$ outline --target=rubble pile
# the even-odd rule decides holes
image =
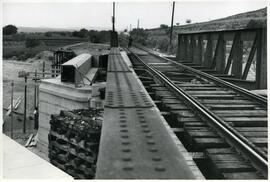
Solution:
[[[92,109],[88,109],[86,110],[62,111],[61,110],[60,115],[52,115],[50,123],[51,126],[49,136],[49,158],[51,163],[66,172],[72,176],[76,179],[93,179],[95,176],[96,163],[97,159],[101,130],[102,120],[102,110]]]

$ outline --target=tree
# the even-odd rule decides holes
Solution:
[[[4,27],[3,28],[3,34],[6,35],[12,35],[17,33],[17,27],[13,25],[8,25]]]
[[[82,28],[79,32],[80,37],[83,38],[87,36],[88,32],[88,30],[87,30],[83,28],[83,30]]]
[[[181,23],[176,23],[177,26],[181,25],[179,24]]]
[[[44,35],[47,37],[52,37],[52,32],[46,32]]]
[[[186,19],[186,23],[188,24],[192,22],[191,19]]]
[[[87,37],[88,33],[88,30],[87,30],[83,28],[84,29],[82,29],[79,31],[74,31],[72,34],[73,36],[83,38]]]
[[[168,27],[168,25],[162,24],[160,26],[161,29],[167,29]]]

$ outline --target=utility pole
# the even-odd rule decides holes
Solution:
[[[139,20],[138,18],[137,27],[137,31],[136,34],[137,32],[136,36],[138,40],[138,38],[139,26]]]
[[[133,31],[132,30],[132,24],[130,24],[130,31],[129,32]]]
[[[13,93],[14,87],[14,83],[12,80],[11,85],[11,106],[10,110],[12,111],[10,112],[11,118],[11,129],[10,127],[11,135],[11,139],[13,139],[13,106],[14,108],[13,103]]]
[[[113,2],[113,15],[112,20],[113,28],[112,26],[113,29],[113,33],[115,30],[115,2]]]
[[[23,128],[23,133],[27,132],[26,131],[26,115],[27,111],[26,113],[27,107],[27,77],[25,74],[25,81],[24,96],[24,113]]]
[[[173,27],[174,15],[175,1],[173,1],[173,6],[172,13],[171,24],[170,37],[170,44],[171,46],[172,39]]]

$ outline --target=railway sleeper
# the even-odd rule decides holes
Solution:
[[[246,100],[242,99],[240,100],[236,99],[238,100],[226,100],[226,99],[224,100],[220,99],[214,100],[208,99],[210,100],[204,99],[200,99],[202,100],[198,100],[203,104],[225,104],[223,105],[232,104],[241,104],[239,105],[248,104],[254,104],[253,102]]]
[[[222,91],[225,89],[215,86],[217,87],[212,86],[212,87],[207,86],[209,87],[198,86],[194,87],[196,86],[180,86],[184,89],[182,90],[189,91]]]
[[[256,108],[256,105],[252,104],[244,104],[246,105],[238,104],[229,104],[223,105],[225,104],[205,104],[205,106],[212,110],[235,110],[246,109],[251,110]]]
[[[224,121],[228,123],[230,125],[234,127],[267,127],[268,124],[266,120],[268,119],[266,118],[260,119],[259,116],[257,120],[256,116],[254,119],[246,119],[242,117],[230,118],[232,117],[222,117]]]
[[[224,110],[226,111],[222,110],[217,110],[213,111],[213,112],[221,117],[260,117],[267,116],[267,111],[261,109],[258,109],[254,110]]]
[[[214,95],[197,94],[193,94],[192,97],[194,97],[198,99],[218,99],[216,100],[220,99],[224,99],[231,100],[235,99],[236,95],[227,94],[221,95],[212,94]]]
[[[206,149],[205,154],[210,160],[210,161],[214,167],[213,169],[217,176],[220,176],[221,178],[228,179],[248,179],[245,177],[250,176],[252,180],[253,179],[263,179],[263,178],[262,174],[258,173],[249,161],[245,160],[239,153],[232,148],[212,148],[210,149]],[[239,175],[234,175],[237,174]]]
[[[192,95],[203,95],[201,94],[210,95],[223,95],[230,94],[234,94],[236,93],[232,91],[216,90],[195,90],[189,91],[191,90],[186,90],[186,92]]]

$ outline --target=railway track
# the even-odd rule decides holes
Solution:
[[[148,92],[174,132],[189,151],[194,154],[194,159],[206,178],[235,179],[266,179],[268,174],[267,150],[267,102],[266,98],[252,93],[220,79],[182,64],[156,55],[146,50],[136,48],[132,48],[128,50],[135,71],[141,80]]]

